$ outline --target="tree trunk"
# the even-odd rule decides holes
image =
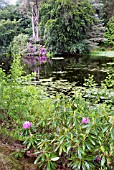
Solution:
[[[39,21],[39,0],[36,0],[36,17],[35,22],[36,20],[36,26],[35,24],[36,28],[36,40],[39,40],[39,25],[38,27]]]
[[[33,38],[36,38],[35,31],[35,25],[34,12],[34,6],[32,4],[32,19],[31,17],[32,21],[32,28]]]

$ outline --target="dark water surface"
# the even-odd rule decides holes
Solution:
[[[46,64],[41,67],[40,70],[40,81],[45,81],[49,79],[54,82],[57,81],[68,81],[69,83],[76,82],[77,86],[83,86],[84,80],[86,78],[88,78],[88,75],[94,75],[94,78],[97,84],[100,85],[100,82],[105,79],[106,76],[109,69],[108,62],[104,61],[94,61],[90,60],[86,61],[82,61],[81,59],[77,60],[76,58],[71,58],[55,57],[57,58],[52,58],[52,60]],[[109,66],[112,67],[112,65]]]

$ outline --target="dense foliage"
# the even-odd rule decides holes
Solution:
[[[12,40],[16,33],[16,29],[17,21],[13,18],[11,10],[12,10],[12,7],[8,7],[4,9],[0,9],[0,45],[1,49],[0,47],[0,52],[4,52],[7,47],[8,49],[8,46]]]
[[[25,33],[30,35],[31,34],[30,32],[30,28],[28,28],[29,23],[30,25],[30,20],[26,17],[25,17],[21,14],[19,14],[19,13],[14,6],[7,4],[5,5],[3,5],[1,9],[0,7],[0,53],[7,52],[8,49],[10,44],[12,41],[14,37],[15,36],[16,36],[20,33],[24,33],[25,35]]]
[[[15,140],[23,144],[22,148],[18,149],[12,154],[17,158],[26,156],[31,157],[35,164],[42,170],[57,170],[61,169],[78,170],[113,170],[114,168],[114,96],[110,97],[111,88],[114,88],[114,74],[113,69],[107,75],[106,79],[101,83],[101,87],[98,88],[92,76],[85,80],[84,86],[88,86],[82,95],[81,91],[77,91],[70,97],[63,95],[56,94],[53,98],[49,97],[40,86],[32,85],[32,80],[36,80],[36,75],[39,80],[39,70],[40,66],[47,62],[47,49],[51,53],[63,53],[72,54],[84,52],[87,48],[85,41],[87,33],[94,22],[94,11],[89,0],[33,0],[19,0],[16,7],[8,4],[6,0],[0,0],[0,53],[2,54],[9,51],[13,57],[13,63],[11,64],[11,68],[6,75],[5,71],[0,67],[0,137],[7,138],[7,144],[9,139]],[[105,36],[107,39],[106,45],[114,48],[114,19],[112,5],[113,7],[113,1],[100,0],[104,3],[104,10],[107,15],[105,22],[108,21]],[[29,68],[35,74],[26,74],[23,68]],[[86,99],[82,96],[88,96]],[[108,98],[108,102],[104,99]],[[1,63],[3,68],[4,63]]]
[[[11,69],[11,74],[7,76],[0,68],[0,113],[0,121],[2,122],[0,126],[1,130],[0,132],[2,136],[5,135],[14,139],[23,141],[25,148],[13,153],[17,158],[23,153],[25,155],[30,151],[35,159],[34,163],[43,169],[53,170],[58,168],[62,169],[63,168],[67,169],[67,168],[80,170],[99,169],[114,169],[114,113],[113,107],[114,98],[110,99],[112,102],[108,103],[104,102],[100,104],[99,102],[99,98],[101,94],[101,90],[94,99],[94,101],[87,101],[77,92],[70,98],[58,95],[53,99],[46,97],[42,90],[37,86],[30,85],[30,81],[33,76],[30,75],[26,76],[22,76],[23,72],[22,68],[20,65],[20,57],[17,55],[13,62]],[[110,87],[110,81],[113,87],[114,81],[113,77],[109,75],[107,78],[102,84],[103,93],[104,97],[107,95],[107,88]],[[91,92],[95,90],[95,83],[91,76],[88,81],[86,79],[86,84]]]
[[[23,54],[24,51],[27,45],[28,39],[29,41],[29,36],[26,34],[21,34],[23,33],[19,34],[19,35],[14,37],[12,42],[10,44],[11,53],[16,54]]]
[[[114,0],[107,0],[109,1],[105,0],[101,0],[102,3],[103,1],[104,7],[104,19],[106,23],[108,22],[110,18],[114,15]]]
[[[39,0],[41,1],[36,0],[32,1],[22,0],[17,1],[17,6],[9,5],[7,0],[0,0],[0,52],[2,53],[8,50],[10,51],[9,45],[13,40],[14,36],[18,36],[20,34],[28,34],[29,38],[33,38],[38,43],[45,44],[46,48],[50,51],[54,53],[68,53],[72,54],[77,53],[81,53],[89,49],[85,40],[87,32],[88,32],[94,23],[95,17],[95,12],[89,0],[60,0]],[[99,3],[103,3],[105,5],[101,8],[104,8],[104,21],[106,25],[110,18],[113,17],[113,0],[105,1],[107,0],[99,0]]]
[[[65,53],[63,52],[70,53],[83,52],[86,47],[86,46],[83,41],[86,37],[86,33],[89,28],[91,27],[93,20],[93,10],[88,0],[84,1],[76,1],[66,0],[68,1],[62,0],[53,1],[55,0],[50,0],[48,1],[47,1],[41,5],[40,14],[41,14],[40,23],[41,36],[45,37],[44,38],[45,44],[51,52],[52,51],[59,53]]]
[[[105,34],[106,39],[107,37],[106,45],[112,47],[114,47],[114,16],[112,16],[107,24],[107,28]]]

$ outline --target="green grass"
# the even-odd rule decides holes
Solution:
[[[114,59],[114,51],[91,51],[90,54],[90,59],[95,59],[99,60],[104,59]]]

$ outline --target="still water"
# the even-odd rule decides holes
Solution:
[[[78,90],[85,91],[84,82],[85,78],[88,78],[89,75],[93,75],[94,77],[94,79],[97,84],[98,88],[99,88],[101,81],[105,79],[107,75],[107,74],[110,70],[114,70],[114,57],[110,58],[106,58],[102,57],[101,58],[100,60],[94,58],[94,60],[87,59],[87,56],[85,60],[80,57],[81,58],[73,57],[54,57],[56,58],[49,59],[48,62],[44,63],[30,71],[30,69],[28,70],[28,74],[29,73],[35,69],[37,74],[31,82],[31,84],[39,85],[43,87],[49,95],[55,95],[57,92],[71,95],[73,92]],[[10,64],[9,65],[7,60],[3,66],[1,62],[1,64],[3,69],[5,69],[8,73]],[[114,94],[113,92],[112,97]],[[29,82],[24,82],[27,83]]]
[[[100,82],[105,79],[106,75],[110,68],[114,66],[114,65],[110,64],[112,62],[106,61],[97,61],[89,60],[84,61],[81,59],[77,60],[76,58],[71,58],[55,57],[57,58],[53,58],[46,64],[41,66],[40,68],[40,72],[39,81],[49,81],[49,80],[53,82],[58,81],[66,81],[70,83],[76,82],[77,86],[83,86],[84,80],[86,78],[88,78],[88,75],[94,75],[94,78],[97,84],[100,85]]]

